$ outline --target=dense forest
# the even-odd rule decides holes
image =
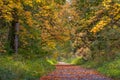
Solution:
[[[118,80],[120,79],[120,26],[120,0],[0,0],[0,80],[38,80],[41,76],[46,74],[54,69],[54,66],[51,64],[55,64],[60,61],[82,66],[87,68],[91,68],[95,69],[103,74],[112,78]]]

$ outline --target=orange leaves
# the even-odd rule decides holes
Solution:
[[[26,19],[26,23],[30,26],[33,26],[34,20],[32,18],[31,12],[30,11],[26,11],[25,14]]]
[[[46,76],[41,77],[40,80],[65,80],[63,79],[70,80],[82,80],[83,79],[88,80],[92,80],[97,79],[95,80],[99,79],[104,80],[102,79],[110,80],[110,79],[102,75],[96,71],[83,68],[82,68],[79,66],[72,65],[65,63],[61,64],[57,64],[56,66],[56,69],[52,72],[50,73]]]
[[[27,11],[26,10],[25,15],[28,19],[31,15],[31,12]]]
[[[41,32],[42,41],[45,42],[47,47],[52,48],[53,48],[53,45],[49,44],[48,43],[52,41],[56,44],[57,43],[69,40],[70,38],[70,32],[67,26],[63,26],[67,23],[68,15],[64,15],[63,13],[64,13],[61,9],[60,5],[57,4],[53,1],[55,0],[49,2],[52,3],[48,5],[44,5],[42,8],[41,12],[40,13],[40,17],[41,15],[40,19],[42,22],[41,27],[42,25],[42,34]],[[65,18],[66,16],[66,21],[64,20]]]
[[[117,3],[109,4],[113,1],[111,0],[104,0],[103,3],[103,4],[105,8],[105,9],[101,11],[104,11],[104,16],[103,14],[94,26],[90,31],[91,32],[96,33],[103,29],[106,25],[111,25],[112,24],[112,25],[116,23],[110,23],[111,22],[115,22],[120,19],[120,13],[119,15],[120,11],[120,6],[118,4],[120,3]],[[105,13],[106,10],[107,13]],[[107,14],[107,15],[106,16],[106,14]],[[96,19],[97,19],[97,18],[96,17]]]
[[[107,17],[102,18],[101,21],[100,21],[92,28],[90,32],[96,33],[97,32],[103,29],[106,25],[110,23],[111,19],[110,18],[106,16]]]

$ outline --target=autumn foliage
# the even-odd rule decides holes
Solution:
[[[116,59],[118,55],[119,57],[120,52],[119,47],[120,49],[120,1],[118,0],[97,0],[99,1],[93,0],[0,0],[0,55],[13,54],[18,54],[23,55],[26,59],[34,58],[38,57],[39,58],[43,57],[47,59],[51,58],[55,60],[63,60],[63,61],[67,60],[80,57],[85,61],[90,61],[92,60],[99,64],[105,61],[110,61]]]

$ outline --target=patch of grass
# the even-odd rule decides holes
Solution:
[[[71,65],[71,63],[74,58],[69,58],[65,60],[62,62],[70,63]]]
[[[109,61],[103,61],[103,63],[100,62],[100,63],[96,61],[97,62],[93,61],[89,61],[81,65],[82,66],[86,68],[90,68],[95,69],[101,73],[105,75],[114,79],[115,80],[120,80],[120,58],[117,57],[116,59]]]
[[[78,65],[82,64],[86,61],[81,57],[77,57],[77,58],[72,59],[71,64]]]
[[[53,59],[47,59],[47,63],[48,62],[52,65],[54,65],[58,63],[57,60]]]
[[[120,59],[117,59],[111,62],[108,62],[102,66],[97,69],[97,70],[106,75],[115,79],[116,79],[120,80]]]
[[[0,59],[0,80],[39,80],[40,77],[46,74],[54,69],[54,66],[53,66],[44,59],[38,59],[40,58],[36,59],[26,59],[18,57],[8,56],[1,56]]]

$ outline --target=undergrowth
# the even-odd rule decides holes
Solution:
[[[96,70],[100,72],[100,73],[105,75],[113,79],[114,80],[120,80],[120,56],[118,57],[117,57],[114,59],[110,61],[104,61],[101,63],[100,61],[100,63],[96,61],[89,61],[81,65],[82,66],[87,68],[91,68]]]
[[[39,58],[35,59],[23,59],[25,58],[18,56],[20,57],[10,56],[1,56],[0,59],[0,80],[39,80],[41,76],[46,75],[44,74],[48,73],[54,69],[54,65],[53,67],[48,61],[47,63],[46,59]]]
[[[85,68],[91,69],[95,69],[96,70],[102,74],[103,74],[108,77],[112,78],[114,80],[120,80],[120,55],[117,55],[115,58],[110,60],[111,61],[106,61],[100,57],[98,60],[90,60],[86,61],[83,59],[79,57],[78,58],[70,59],[66,60],[66,62],[76,65],[79,65]],[[100,59],[102,60],[99,60]]]

